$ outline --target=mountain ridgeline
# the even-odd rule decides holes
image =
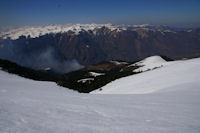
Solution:
[[[82,68],[82,65],[86,66],[104,61],[119,60],[131,62],[142,59],[149,56],[154,55],[164,55],[173,59],[188,58],[196,57],[200,56],[200,29],[194,29],[189,31],[185,30],[174,30],[167,27],[163,28],[138,28],[134,29],[128,28],[125,30],[118,31],[117,29],[113,30],[105,26],[100,28],[96,28],[87,31],[83,29],[77,34],[71,30],[66,32],[50,33],[46,34],[33,38],[30,36],[21,36],[16,39],[6,38],[6,39],[2,37],[0,40],[0,58],[7,59],[22,65],[36,69],[43,69],[47,67],[51,67],[53,69],[57,69],[65,72],[64,73]],[[63,64],[67,64],[64,68]],[[68,69],[64,71],[65,68],[69,68]]]

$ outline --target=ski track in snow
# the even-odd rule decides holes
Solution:
[[[95,133],[145,133],[200,133],[200,86],[199,77],[195,73],[200,74],[200,58],[196,59],[185,61],[178,61],[162,68],[136,75],[137,79],[146,81],[142,78],[152,74],[151,82],[158,82],[153,75],[158,73],[162,75],[168,73],[176,75],[184,72],[185,79],[193,78],[188,82],[184,81],[177,84],[172,84],[171,86],[167,86],[160,90],[157,90],[153,93],[139,94],[109,94],[105,95],[91,94],[81,94],[58,86],[54,83],[50,82],[42,82],[25,79],[15,75],[9,74],[0,70],[0,133]],[[132,78],[130,77],[126,77],[112,83],[117,85],[117,81],[121,83],[121,87],[126,87],[124,83],[120,80]],[[167,76],[166,81],[172,82],[168,78],[172,78]],[[134,90],[128,90],[132,93]],[[176,70],[172,68],[176,66]],[[194,78],[190,76],[194,74]]]

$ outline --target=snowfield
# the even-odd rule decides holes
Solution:
[[[25,79],[15,75],[9,74],[0,70],[0,133],[200,133],[200,58],[190,60],[170,62],[170,64],[158,69],[127,77],[117,80],[104,87],[102,91],[97,91],[94,93],[113,93],[113,94],[102,95],[96,94],[81,94],[58,86],[54,83],[48,82],[42,82]]]

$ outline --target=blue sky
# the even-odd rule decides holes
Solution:
[[[102,23],[125,24],[142,24],[146,23],[153,24],[164,24],[172,26],[185,27],[200,27],[200,0],[0,0],[0,26],[15,26],[30,25],[53,24],[78,23]]]

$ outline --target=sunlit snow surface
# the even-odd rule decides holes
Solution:
[[[163,67],[153,70],[130,76],[124,78],[118,79],[110,83],[103,87],[99,90],[94,91],[91,93],[95,93],[116,94],[142,94],[155,92],[160,91],[174,91],[176,87],[177,88],[181,89],[185,87],[185,85],[190,84],[198,84],[200,89],[200,58],[191,60],[184,61],[180,61],[166,62],[162,60],[157,56],[153,56],[146,59],[138,63],[144,64],[143,68],[138,68],[143,71],[150,69],[153,69],[154,67],[158,67],[162,65]]]
[[[153,56],[149,57],[143,60],[133,64],[132,64],[127,67],[134,66],[142,66],[137,69],[133,71],[135,72],[142,72],[150,70],[161,67],[165,66],[171,63],[172,62],[168,62],[164,60],[164,59],[159,56]]]
[[[115,95],[109,94],[105,95],[93,94],[80,94],[58,86],[54,83],[48,82],[39,82],[26,79],[0,71],[0,133],[200,133],[200,86],[200,58],[186,61],[178,61],[164,67],[150,71],[117,80],[109,85],[113,92],[123,92],[138,93],[140,89],[142,90],[140,94],[119,94]],[[103,90],[109,87],[104,87],[102,92],[107,92]],[[157,88],[153,91],[149,91],[148,88],[151,90]],[[119,86],[118,89],[113,86]]]

